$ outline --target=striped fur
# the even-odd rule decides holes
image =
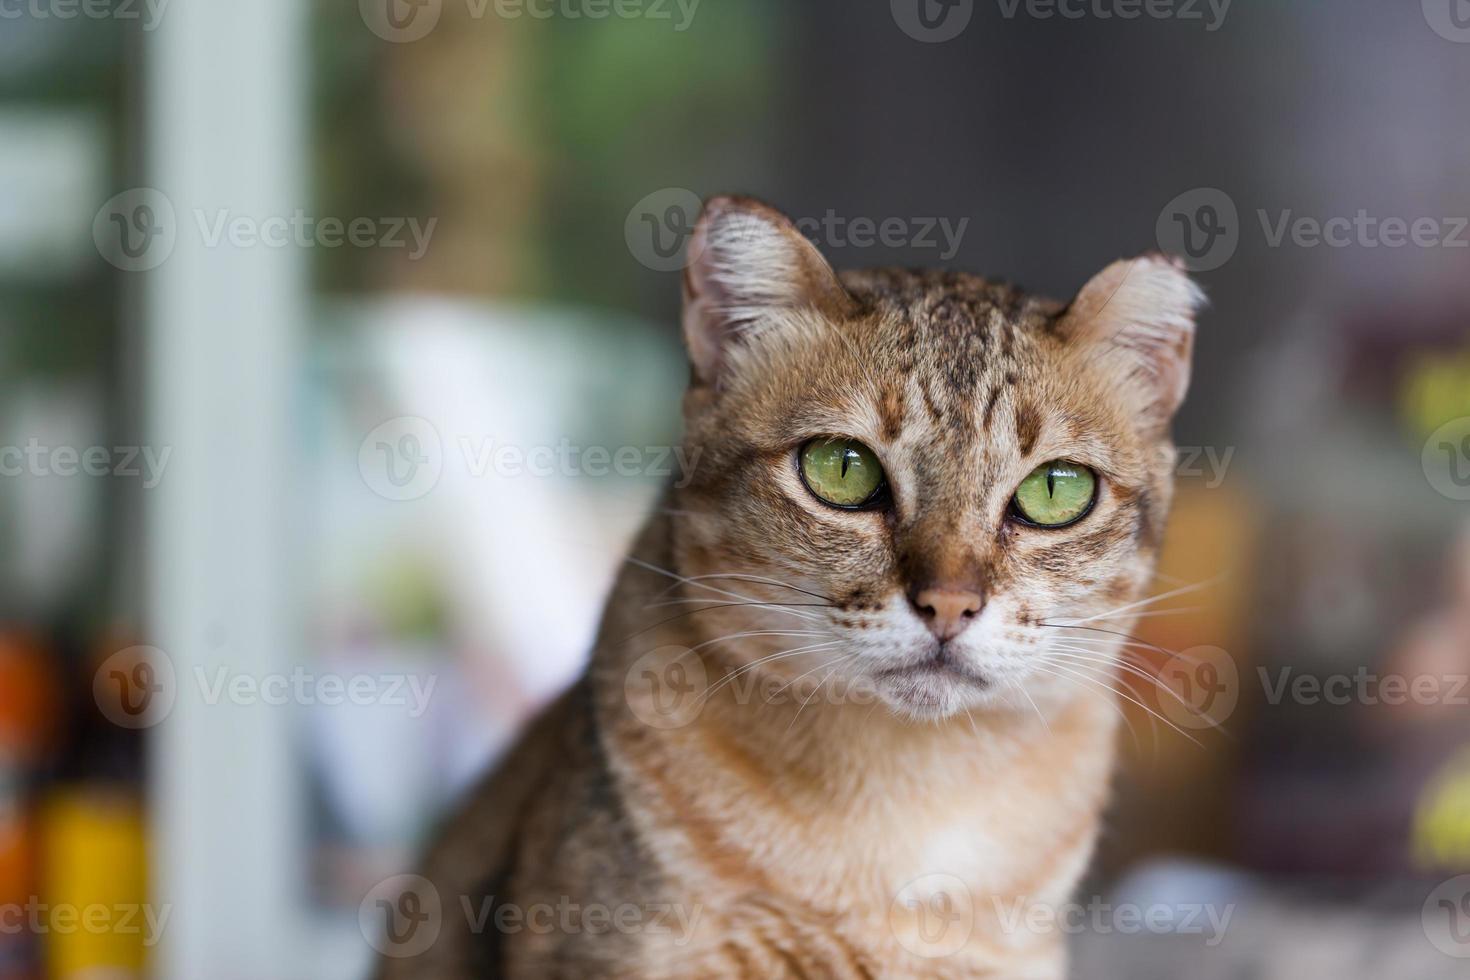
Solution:
[[[1169,261],[1152,256],[1109,267],[1068,307],[962,273],[883,269],[837,275],[776,211],[745,199],[719,198],[706,208],[687,282],[685,328],[696,370],[685,404],[688,448],[701,460],[689,485],[669,492],[615,586],[586,679],[552,708],[439,835],[425,865],[445,908],[441,938],[422,956],[384,960],[384,980],[462,980],[469,977],[1062,977],[1065,947],[1056,933],[1014,928],[1015,903],[1064,902],[1089,860],[1111,773],[1115,714],[1107,700],[1036,666],[1055,617],[1093,615],[1136,599],[1150,575],[1171,493],[1167,419],[1182,397],[1198,291]],[[879,454],[894,490],[891,508],[850,513],[819,504],[796,476],[796,448],[813,435],[855,436]],[[577,919],[544,933],[473,928],[459,909],[493,894],[496,904],[669,905],[694,920],[685,931],[596,931]],[[985,596],[984,610],[953,650],[984,685],[905,675],[929,641],[905,594],[918,581],[964,582]],[[1094,512],[1064,531],[1030,529],[1007,519],[1008,500],[1027,471],[1054,457],[1085,462],[1102,476]],[[673,647],[700,684],[701,709],[676,728],[649,724],[633,691],[651,651]],[[935,939],[935,909],[970,927]],[[758,660],[815,641],[832,646],[762,663]],[[779,690],[808,677],[807,703]]]

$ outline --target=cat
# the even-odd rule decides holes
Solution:
[[[1111,776],[1118,714],[1111,683],[1121,640],[1152,573],[1172,492],[1171,419],[1186,393],[1200,291],[1180,265],[1157,253],[1110,264],[1065,305],[960,272],[883,269],[838,273],[781,212],[750,198],[708,200],[689,243],[682,320],[692,375],[683,406],[688,448],[700,461],[685,486],[670,489],[636,543],[609,599],[589,668],[446,824],[402,896],[405,911],[436,907],[432,942],[386,948],[383,980],[460,980],[472,977],[1063,977],[1066,946],[1055,917],[1090,860]]]

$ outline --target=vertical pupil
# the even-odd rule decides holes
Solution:
[[[1047,474],[1047,486],[1049,498],[1054,498],[1055,494],[1055,487],[1056,471],[1049,468]]]
[[[848,471],[849,465],[855,453],[850,447],[845,447],[843,453],[840,475],[844,480]]]

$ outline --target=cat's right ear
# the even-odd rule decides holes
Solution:
[[[826,260],[784,214],[759,201],[746,197],[720,196],[707,200],[688,246],[688,261],[684,276],[683,327],[696,385],[717,386],[732,349],[755,333],[781,323],[783,313],[812,307],[832,317],[849,311],[853,301]]]

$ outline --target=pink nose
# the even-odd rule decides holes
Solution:
[[[912,595],[912,602],[917,612],[935,636],[942,641],[950,639],[962,632],[983,608],[983,600],[979,594],[966,590],[946,588],[926,588]]]

